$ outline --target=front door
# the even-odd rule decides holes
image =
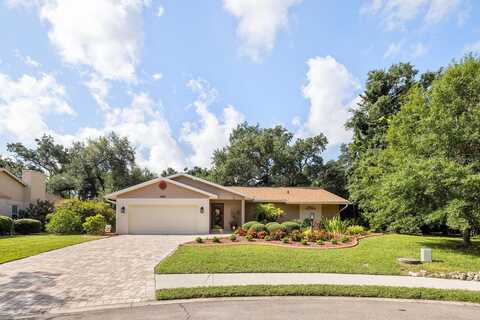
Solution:
[[[222,203],[212,203],[211,212],[211,228],[214,229],[224,229],[224,204]]]

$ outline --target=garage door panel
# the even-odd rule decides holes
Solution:
[[[135,205],[129,207],[128,218],[128,229],[130,234],[195,234],[203,231],[198,206],[194,205]]]

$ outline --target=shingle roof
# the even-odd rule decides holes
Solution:
[[[349,202],[345,199],[332,193],[320,188],[308,187],[227,187],[233,190],[247,195],[251,197],[256,201],[261,202],[281,202],[297,204],[348,204]]]

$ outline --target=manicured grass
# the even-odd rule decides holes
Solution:
[[[57,235],[41,234],[39,235],[14,236],[0,237],[0,264],[6,262],[23,258],[38,254],[44,252],[53,250],[76,244],[101,238],[100,236],[77,235]]]
[[[175,253],[161,262],[154,270],[158,273],[220,273],[243,272],[317,272],[340,273],[386,274],[396,275],[404,274],[410,270],[420,270],[448,272],[457,271],[480,271],[480,239],[473,239],[473,246],[467,249],[461,246],[461,239],[446,237],[427,237],[390,234],[360,240],[359,245],[352,248],[323,250],[303,249],[256,245],[216,246],[180,246]],[[427,246],[432,248],[434,262],[415,266],[401,265],[395,260],[399,257],[419,257],[421,246]]]
[[[157,300],[187,299],[194,298],[231,297],[272,296],[333,296],[356,297],[370,297],[387,298],[410,299],[453,301],[480,303],[480,295],[478,292],[463,290],[448,290],[424,288],[391,287],[379,286],[314,285],[248,285],[246,286],[206,287],[192,288],[184,288],[166,289],[156,290],[156,296]]]

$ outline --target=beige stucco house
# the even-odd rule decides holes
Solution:
[[[4,168],[0,168],[0,215],[6,215],[8,216],[17,215],[19,210],[26,208],[30,203],[34,203],[38,200],[48,200],[53,202],[58,199],[55,196],[51,195],[46,192],[46,177],[43,173],[33,170],[23,170],[21,180]]]
[[[255,218],[255,207],[257,203],[273,203],[285,210],[283,220],[308,218],[313,214],[316,220],[322,217],[332,217],[339,214],[340,210],[348,204],[347,200],[320,188],[298,187],[227,187],[185,174],[176,174],[165,178],[159,178],[118,191],[106,196],[108,200],[116,202],[116,231],[120,234],[203,234],[210,233],[213,228],[221,228],[227,231],[231,230],[232,225],[240,225]]]

